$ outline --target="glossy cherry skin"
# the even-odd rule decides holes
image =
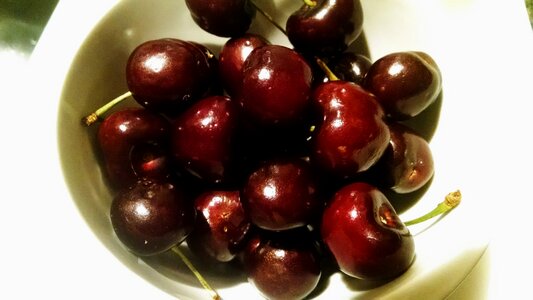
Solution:
[[[366,183],[358,182],[347,185],[340,189],[334,196],[323,213],[321,227],[321,235],[324,242],[335,258],[341,271],[350,276],[365,280],[382,280],[394,278],[405,272],[411,265],[414,259],[415,251],[413,238],[408,229],[401,221],[387,198],[375,187]]]
[[[235,97],[240,91],[243,79],[243,67],[245,61],[253,50],[262,46],[269,44],[269,42],[263,37],[257,34],[247,33],[243,35],[229,39],[223,46],[219,55],[219,77],[221,78],[225,90],[230,96]]]
[[[224,182],[228,178],[233,158],[233,142],[239,118],[239,109],[237,104],[224,96],[210,96],[200,100],[185,111],[174,121],[171,131],[171,148],[173,156],[178,165],[197,177],[212,183]]]
[[[195,100],[206,95],[211,88],[214,76],[216,76],[216,66],[212,66],[212,58],[209,58],[205,52],[195,44],[177,39],[169,38],[162,38],[145,42],[136,47],[129,56],[126,68],[126,79],[128,87],[136,101],[144,107],[166,114],[173,115]]]
[[[153,178],[166,178],[169,174],[170,167],[168,146],[170,135],[170,123],[160,115],[143,108],[125,108],[112,113],[100,123],[97,134],[98,145],[103,155],[104,162],[109,180],[114,187],[123,188],[132,184],[140,178],[146,177]]]
[[[193,19],[198,26],[209,33],[222,37],[234,37],[244,34],[249,28],[255,15],[255,10],[248,0],[184,0]]]
[[[316,244],[309,234],[303,230],[286,232],[266,232],[262,231],[250,239],[243,253],[243,262],[249,282],[267,299],[303,299],[315,289],[321,276],[320,259]]]
[[[158,254],[166,251],[182,242],[193,229],[195,216],[195,211],[183,192],[179,187],[169,182],[160,182],[149,180],[140,180],[132,186],[119,192],[112,201],[110,212],[110,216],[113,228],[120,241],[132,252],[141,256],[148,256]]]
[[[369,69],[365,78],[364,87],[369,91],[375,95],[383,107],[388,117],[394,120],[405,120],[414,117],[423,111],[437,99],[442,88],[441,85],[442,80],[440,71],[434,60],[427,54],[423,52],[411,51],[399,52],[389,54],[375,61]]]
[[[291,14],[288,19],[286,25],[287,35],[292,45],[299,51],[314,54],[337,54],[343,51],[359,36],[362,31],[363,17],[363,11],[359,0],[318,0],[316,6],[310,6],[305,4],[299,9]]]
[[[350,177],[367,170],[377,162],[387,147],[390,137],[390,133],[387,125],[384,120],[383,110],[375,98],[361,87],[353,83],[344,81],[334,81],[320,84],[315,90],[312,97],[314,103],[323,118],[313,138],[313,162],[326,171],[339,177]]]
[[[390,123],[389,127],[391,135],[389,146],[376,166],[377,172],[381,178],[380,182],[385,183],[385,186],[400,194],[413,192],[419,189],[429,182],[434,173],[434,163],[431,149],[428,142],[410,128],[400,123]]]
[[[259,124],[266,126],[274,126],[291,123],[302,118],[309,105],[309,99],[312,81],[312,72],[310,66],[302,56],[294,50],[278,45],[266,45],[251,52],[243,67],[243,81],[239,101],[247,118]]]
[[[187,238],[187,243],[190,249],[197,255],[222,262],[227,262],[233,260],[238,252],[242,249],[251,225],[240,200],[240,195],[239,191],[228,191],[218,190],[204,192],[195,199],[194,204],[197,214],[195,229]]]
[[[367,57],[363,55],[351,52],[344,52],[333,59],[328,65],[332,70],[335,75],[340,79],[345,81],[349,81],[360,85],[362,84],[367,73],[372,64],[371,60]]]
[[[250,174],[243,187],[243,204],[253,224],[264,229],[277,231],[290,229],[308,225],[318,212],[321,204],[318,193],[316,180],[308,163],[298,159],[288,159],[286,160],[275,160],[266,162]]]

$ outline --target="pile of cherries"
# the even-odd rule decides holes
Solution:
[[[429,143],[404,122],[422,112],[436,100],[441,90],[441,76],[434,59],[422,52],[394,52],[373,62],[361,53],[347,52],[348,46],[362,33],[363,15],[359,0],[308,0],[288,18],[284,31],[294,48],[274,44],[248,30],[259,8],[250,0],[185,0],[186,5],[198,26],[215,35],[228,38],[218,56],[199,43],[172,38],[150,40],[139,45],[129,56],[126,69],[128,93],[140,105],[111,111],[99,124],[97,138],[109,183],[116,192],[110,210],[110,218],[117,237],[129,250],[140,256],[158,255],[185,243],[195,255],[217,262],[239,261],[249,280],[264,297],[271,299],[302,299],[314,291],[321,277],[324,264],[332,264],[346,275],[365,280],[391,280],[409,269],[415,257],[413,237],[385,195],[385,190],[401,194],[412,193],[427,185],[435,172]],[[102,113],[84,121],[94,122]]]

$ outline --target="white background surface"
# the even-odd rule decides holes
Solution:
[[[171,298],[132,273],[105,249],[79,216],[77,210],[60,180],[62,175],[59,166],[55,165],[57,153],[50,145],[55,140],[55,99],[48,99],[46,95],[56,95],[61,86],[50,73],[68,66],[46,64],[47,70],[36,69],[24,60],[3,53],[0,59],[0,92],[2,107],[0,134],[1,179],[0,210],[0,299],[108,299],[112,298],[155,299]],[[486,296],[491,299],[520,299],[529,295],[531,286],[529,272],[533,270],[530,219],[533,197],[531,190],[533,164],[531,111],[533,98],[531,91],[533,79],[533,33],[527,21],[523,1],[517,0],[483,1],[485,25],[459,20],[461,24],[488,28],[484,35],[457,41],[462,43],[491,42],[486,44],[487,52],[478,54],[486,59],[486,65],[477,66],[495,77],[484,89],[493,89],[500,115],[494,115],[493,121],[501,123],[502,129],[494,134],[483,132],[484,124],[472,124],[479,127],[480,135],[471,137],[479,140],[479,152],[498,143],[506,143],[505,151],[478,168],[480,173],[492,172],[507,192],[485,200],[492,214],[487,225],[494,234],[490,248],[490,262],[490,279]],[[62,20],[53,19],[43,37],[52,32],[62,32],[65,43],[58,42],[56,53],[47,51],[51,61],[67,63],[68,58],[55,59],[54,55],[61,56],[75,51],[64,47],[73,47],[85,37],[79,33],[89,31],[100,16],[112,5],[113,1],[62,1],[58,7],[63,12],[72,10],[72,14],[61,14]],[[466,287],[473,295],[482,295],[477,289],[484,288],[484,276],[480,276]],[[64,24],[79,24],[75,35],[71,35]],[[488,190],[494,189],[500,191],[502,187],[486,186]],[[459,5],[460,0],[446,2]],[[481,106],[478,113],[483,114],[485,109]]]

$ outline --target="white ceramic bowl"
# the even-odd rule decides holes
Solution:
[[[502,114],[502,107],[493,104],[506,94],[506,89],[486,88],[499,83],[496,77],[503,71],[486,60],[507,47],[492,41],[499,27],[492,22],[494,13],[512,14],[514,10],[503,10],[495,3],[486,1],[390,0],[362,0],[365,17],[364,32],[372,60],[391,52],[407,50],[426,51],[436,60],[443,74],[443,91],[438,125],[434,130],[431,142],[437,172],[430,187],[417,203],[402,213],[402,218],[406,220],[430,210],[449,192],[459,188],[463,194],[463,203],[455,210],[437,222],[431,221],[411,228],[415,236],[417,256],[414,264],[404,275],[384,285],[370,288],[336,273],[327,280],[325,289],[315,297],[322,299],[371,299],[378,298],[405,299],[440,299],[450,294],[468,274],[488,246],[490,227],[486,225],[491,215],[481,207],[483,203],[503,194],[502,178],[494,176],[508,170],[494,162],[506,146],[507,132],[493,118]],[[91,259],[95,265],[93,271],[101,283],[111,274],[119,274],[109,286],[118,295],[140,296],[144,292],[161,299],[174,296],[180,299],[199,299],[208,297],[187,269],[171,254],[152,259],[141,260],[124,249],[113,234],[108,215],[112,195],[103,181],[95,145],[95,127],[87,128],[80,125],[80,118],[112,98],[126,91],[124,67],[129,54],[134,47],[144,41],[162,37],[174,37],[206,44],[217,52],[226,39],[216,37],[201,30],[193,23],[183,1],[167,0],[150,1],[125,0],[121,1],[96,1],[91,4],[60,2],[36,50],[33,62],[40,70],[42,93],[53,99],[44,109],[52,112],[46,119],[56,138],[57,148],[51,148],[50,172],[54,176],[63,176],[65,181],[51,186],[62,201],[56,206],[67,207],[66,216],[71,221],[69,237],[77,237],[65,243],[80,243],[74,249],[83,251],[83,259]],[[206,277],[225,299],[260,299],[259,295],[246,281],[242,274],[214,275],[207,271]],[[290,13],[301,4],[296,0],[256,0],[257,4],[273,15],[282,25]],[[251,30],[265,35],[271,42],[289,45],[285,37],[258,15]],[[147,292],[138,284],[158,287]],[[502,142],[491,143],[493,135],[498,135]]]

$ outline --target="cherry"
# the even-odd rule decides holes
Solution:
[[[126,69],[126,80],[130,90],[106,103],[94,112],[80,119],[84,125],[89,126],[96,122],[108,111],[119,103],[132,96],[142,106],[171,117],[175,116],[180,111],[201,96],[213,93],[221,93],[221,85],[216,76],[218,72],[218,60],[211,50],[205,46],[195,42],[184,41],[172,38],[164,38],[145,42],[136,47],[128,58]]]
[[[110,218],[113,229],[117,237],[128,250],[139,256],[151,256],[163,253],[171,250],[179,256],[210,295],[212,299],[217,300],[221,299],[218,294],[198,271],[191,262],[178,247],[186,238],[193,229],[196,217],[196,212],[190,202],[185,191],[179,186],[169,181],[161,181],[141,179],[129,187],[120,191],[113,199],[110,209]]]
[[[113,112],[99,125],[97,136],[98,143],[104,159],[107,174],[110,181],[115,187],[126,187],[137,181],[138,178],[146,177],[155,178],[164,178],[170,175],[168,158],[169,154],[167,150],[170,135],[170,123],[160,115],[142,108],[127,108]]]
[[[150,144],[141,144],[132,148],[130,155],[132,167],[138,177],[160,179],[168,177],[171,174],[169,169],[171,164],[167,147],[161,147],[160,145]]]
[[[181,114],[173,123],[171,133],[171,145],[173,155],[178,165],[199,178],[214,183],[222,182],[229,179],[233,157],[233,142],[239,117],[239,110],[238,105],[225,96],[209,96],[198,101]]]
[[[194,204],[197,214],[196,222],[194,230],[187,238],[187,243],[189,247],[195,254],[222,262],[227,262],[233,260],[238,252],[242,249],[246,237],[251,225],[241,203],[239,191],[228,191],[219,190],[204,192],[195,199]]]
[[[295,51],[286,47],[278,45],[266,45],[256,49],[250,53],[244,64],[242,88],[239,98],[244,113],[251,121],[267,126],[273,126],[290,123],[302,118],[309,105],[309,98],[312,80],[312,72],[310,66],[303,57]]]
[[[292,45],[299,51],[315,54],[335,54],[343,51],[362,33],[363,15],[361,4],[359,0],[318,0],[312,5],[305,4],[289,16],[286,25],[286,33]]]
[[[322,239],[335,258],[341,271],[350,276],[366,280],[382,280],[394,278],[406,271],[412,263],[415,255],[413,238],[406,226],[402,223],[388,199],[375,187],[367,183],[357,182],[345,186],[338,191],[326,208],[322,216],[321,231]]]
[[[263,229],[279,231],[304,226],[310,223],[318,212],[321,204],[318,194],[316,181],[309,165],[305,161],[297,159],[288,159],[266,162],[251,173],[245,183],[243,189],[243,203],[252,223]]]
[[[302,229],[279,232],[260,232],[250,239],[243,254],[243,261],[249,282],[258,289],[263,296],[268,299],[302,299],[309,295],[316,287],[322,274],[317,246],[307,230]]]
[[[441,90],[441,73],[435,61],[427,54],[423,52],[413,51],[407,51],[405,52],[397,52],[386,55],[374,62],[366,74],[364,85],[365,89],[374,94],[383,107],[388,117],[394,120],[405,120],[417,115],[425,109],[436,100]]]
[[[360,86],[350,82],[336,80],[321,84],[313,91],[312,100],[323,119],[313,137],[313,146],[312,161],[321,168],[339,177],[347,177],[354,176],[368,169],[376,163],[387,147],[390,137],[388,126],[383,120],[384,116],[382,108],[374,97]]]
[[[367,72],[372,64],[371,60],[366,56],[352,52],[344,52],[339,55],[333,58],[328,64],[337,77],[341,80],[348,81],[361,85]],[[330,80],[322,80],[325,82]]]
[[[257,34],[249,33],[245,33],[247,34],[229,39],[223,46],[219,55],[219,76],[223,83],[224,88],[231,97],[236,96],[240,90],[243,79],[243,72],[242,70],[246,59],[253,50],[262,46],[269,44],[269,42],[263,37]]]
[[[389,128],[391,133],[391,137],[389,145],[386,151],[380,160],[376,165],[376,172],[380,177],[380,182],[397,193],[403,194],[413,192],[419,189],[427,183],[432,177],[434,173],[434,165],[432,153],[429,145],[427,141],[407,126],[399,123],[390,123]]]
[[[119,192],[113,200],[111,205],[110,216],[113,228],[118,238],[129,250],[137,255],[146,256],[162,253],[181,243],[192,230],[194,224],[195,212],[182,190],[174,184],[169,182],[160,182],[144,179],[138,181],[130,187]]]
[[[255,15],[255,10],[254,6],[250,4],[248,0],[184,0],[194,21],[200,28],[212,34],[222,37],[232,37],[239,36],[247,32]]]
[[[128,58],[126,69],[126,79],[129,90],[137,102],[147,108],[170,115],[174,114],[197,99],[206,95],[211,88],[217,67],[213,65],[213,56],[209,56],[203,49],[196,44],[172,38],[163,38],[145,42],[136,47]]]

